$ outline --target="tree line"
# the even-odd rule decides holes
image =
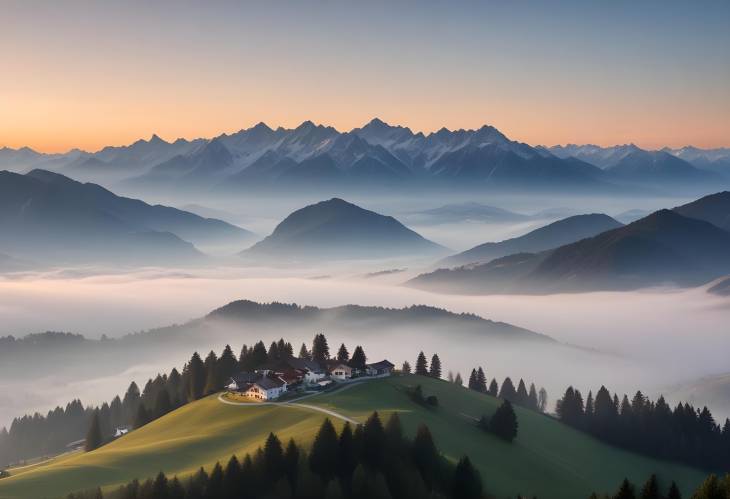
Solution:
[[[259,341],[250,346],[244,344],[237,358],[230,345],[226,345],[220,356],[211,350],[204,359],[196,351],[180,371],[175,368],[168,374],[159,374],[154,378],[149,379],[141,390],[135,382],[131,383],[123,397],[116,396],[113,400],[98,407],[85,407],[79,400],[75,400],[63,407],[58,407],[44,415],[38,413],[15,418],[9,428],[0,428],[0,467],[23,460],[62,452],[70,442],[86,439],[86,450],[92,450],[111,440],[117,428],[138,428],[185,404],[221,390],[229,378],[241,371],[254,371],[269,363],[273,363],[293,357],[293,346],[282,338],[271,343],[267,349],[263,341]],[[300,357],[325,363],[330,357],[326,337],[322,334],[316,334],[310,350],[304,343],[300,351]],[[349,364],[365,365],[366,357],[362,346],[356,346]],[[338,354],[342,357],[347,350],[343,343]]]
[[[624,479],[617,490],[613,495],[601,495],[594,493],[588,499],[682,499],[681,492],[673,480],[666,489],[662,487],[656,475],[652,475],[641,487],[637,487],[627,479]],[[723,477],[719,477],[715,474],[710,474],[698,487],[691,496],[691,499],[730,499],[730,474],[727,474]]]
[[[162,471],[154,478],[142,482],[135,480],[107,495],[98,490],[69,495],[68,499],[237,499],[267,497],[282,499],[421,499],[427,497],[462,499],[481,499],[483,495],[482,479],[467,457],[462,457],[456,465],[444,458],[439,451],[427,426],[420,425],[413,440],[405,436],[397,413],[392,413],[385,426],[375,411],[363,425],[352,426],[346,422],[339,434],[329,419],[324,420],[308,452],[291,438],[285,446],[273,432],[268,437],[264,445],[255,452],[242,457],[232,456],[225,465],[218,463],[208,471],[202,468],[188,478],[167,477]]]
[[[556,405],[557,417],[564,423],[587,432],[606,442],[653,457],[672,460],[711,470],[730,469],[730,420],[726,419],[722,427],[716,423],[708,408],[698,409],[687,403],[679,403],[673,410],[662,396],[654,402],[638,391],[630,401],[626,395],[620,400],[617,394],[611,394],[603,385],[594,396],[590,391],[585,402],[579,390],[569,387]]]
[[[487,386],[487,378],[482,367],[472,369],[468,382],[468,388],[481,393],[485,393],[517,405],[540,412],[545,412],[547,406],[548,396],[545,388],[536,389],[535,384],[531,382],[529,391],[523,379],[520,379],[516,389],[510,377],[506,377],[500,386],[495,377]]]

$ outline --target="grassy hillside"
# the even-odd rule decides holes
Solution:
[[[515,496],[519,493],[546,498],[568,498],[585,499],[592,490],[613,491],[624,476],[641,483],[653,472],[676,479],[686,494],[703,480],[703,472],[638,456],[603,444],[590,437],[539,414],[517,408],[520,427],[519,436],[513,444],[507,444],[476,428],[471,418],[495,411],[499,402],[492,398],[444,382],[412,376],[372,381],[330,394],[319,395],[302,402],[335,411],[362,422],[374,408],[385,414],[398,410],[407,432],[413,433],[420,422],[428,423],[440,448],[453,460],[466,453],[480,469],[488,491],[499,497]],[[305,444],[310,443],[325,414],[303,408],[274,406],[244,407],[223,405],[212,396],[185,407],[94,452],[67,456],[53,462],[28,469],[0,482],[0,499],[53,497],[98,484],[112,487],[136,477],[149,477],[161,469],[169,474],[183,475],[235,453],[240,455],[261,445],[269,431],[275,431],[283,440],[292,437]],[[438,396],[441,407],[432,411],[412,403],[405,390],[417,383],[422,384],[425,394]]]

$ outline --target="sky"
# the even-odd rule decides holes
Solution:
[[[494,125],[511,138],[533,144],[593,143],[603,145],[632,142],[647,148],[693,144],[700,147],[730,147],[730,1],[617,1],[411,2],[385,1],[180,2],[4,1],[0,18],[0,147],[28,146],[44,152],[60,152],[76,147],[88,150],[129,143],[156,133],[165,139],[209,137],[265,122],[271,126],[294,127],[308,119],[347,131],[376,117],[423,132]]]

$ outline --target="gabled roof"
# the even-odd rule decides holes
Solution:
[[[291,358],[286,360],[289,366],[296,369],[307,370],[314,372],[322,372],[322,367],[317,362],[308,359],[296,358]]]
[[[260,376],[259,374],[244,371],[236,374],[232,376],[230,381],[234,382],[239,386],[246,385],[244,384],[255,382]]]
[[[366,368],[367,367],[378,370],[380,369],[384,369],[388,368],[391,369],[395,367],[392,363],[387,360],[383,360],[377,363],[367,364]]]
[[[286,383],[278,377],[277,378],[262,376],[261,378],[254,382],[254,384],[266,390],[282,387]]]

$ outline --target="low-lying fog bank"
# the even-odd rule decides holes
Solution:
[[[258,277],[255,270],[226,270],[194,274],[150,271],[134,274],[75,277],[48,276],[0,282],[0,336],[25,334],[48,330],[69,331],[96,338],[104,334],[111,336],[189,321],[229,302],[243,298],[261,302],[278,301],[329,307],[352,303],[396,307],[425,303],[457,312],[472,312],[486,318],[527,328],[580,348],[549,349],[493,343],[477,337],[455,338],[449,331],[425,333],[417,328],[401,327],[388,331],[325,331],[333,350],[344,340],[351,349],[361,342],[372,361],[386,357],[398,364],[407,359],[413,364],[418,350],[440,353],[445,375],[450,369],[466,378],[472,366],[482,365],[490,378],[523,377],[549,389],[551,408],[560,391],[572,383],[587,391],[604,384],[617,391],[642,390],[650,395],[679,383],[728,371],[730,301],[697,290],[653,290],[630,293],[601,293],[543,296],[446,296],[393,286],[407,278],[401,272],[364,280],[357,271],[340,278],[323,278],[329,271],[301,271],[299,277]],[[7,424],[12,417],[33,410],[43,410],[78,397],[86,403],[97,403],[123,391],[133,378],[142,385],[151,374],[181,366],[191,352],[188,344],[171,347],[163,356],[109,372],[100,366],[96,377],[92,358],[88,360],[91,372],[43,378],[39,383],[30,376],[0,383],[0,425]],[[297,346],[303,341],[310,342],[316,330],[250,330],[223,331],[216,339],[200,338],[195,348],[221,350],[227,340],[237,352],[243,343],[284,337]],[[693,402],[712,406],[712,400]]]

